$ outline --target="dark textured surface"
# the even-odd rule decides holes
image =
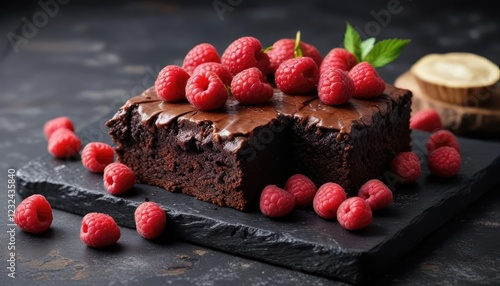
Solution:
[[[194,1],[150,2],[118,1],[90,6],[90,1],[73,0],[60,8],[58,13],[26,43],[16,53],[6,36],[10,31],[20,33],[23,17],[31,18],[40,8],[35,1],[14,2],[17,6],[0,9],[0,133],[0,154],[1,184],[5,186],[7,168],[18,169],[46,151],[46,142],[41,131],[44,121],[64,114],[73,119],[78,130],[121,106],[125,100],[152,85],[154,77],[164,64],[180,63],[187,50],[199,42],[209,41],[221,49],[237,36],[250,34],[261,38],[266,46],[279,37],[293,35],[300,28],[305,40],[317,45],[323,54],[340,43],[346,19],[363,30],[374,19],[373,14],[386,9],[389,1],[343,1],[242,1],[232,10],[224,13],[222,21],[211,2]],[[338,285],[343,283],[266,263],[175,240],[162,243],[143,241],[133,229],[123,228],[118,248],[101,251],[90,249],[80,242],[78,235],[81,216],[55,209],[52,230],[41,236],[30,235],[20,231],[16,231],[17,279],[8,278],[6,270],[7,212],[7,199],[3,196],[0,207],[3,219],[0,233],[2,270],[0,280],[1,285],[153,285]],[[385,274],[377,284],[382,285],[498,285],[500,281],[500,185],[496,185],[476,201],[427,237]],[[483,55],[500,64],[500,47],[498,9],[496,1],[402,1],[403,10],[396,14],[379,31],[377,38],[408,37],[413,41],[396,62],[379,70],[385,80],[391,82],[421,56],[433,52],[468,51]],[[104,140],[97,134],[87,134],[87,140]]]
[[[426,157],[423,142],[427,141],[427,133],[414,132],[413,141],[414,150],[420,157],[423,169],[421,177],[417,183],[408,186],[396,185],[394,204],[382,211],[375,213],[373,223],[367,228],[360,231],[350,232],[343,230],[338,223],[321,219],[311,210],[297,210],[288,218],[281,220],[271,220],[257,211],[246,213],[205,203],[180,193],[171,193],[159,188],[145,185],[138,185],[124,196],[112,196],[103,188],[102,175],[87,172],[79,160],[66,161],[52,158],[49,154],[29,163],[18,171],[19,193],[23,198],[37,192],[45,195],[53,207],[83,215],[89,212],[105,212],[112,216],[121,225],[134,228],[133,213],[139,203],[148,200],[156,202],[166,210],[172,231],[177,238],[299,270],[358,283],[367,281],[377,274],[385,272],[390,266],[431,232],[500,181],[497,175],[500,171],[500,146],[467,139],[460,139],[463,164],[457,177],[445,180],[431,176],[426,166]],[[94,133],[101,128],[102,120],[84,129],[81,134]],[[390,185],[393,179],[386,173],[386,179]],[[479,150],[489,150],[490,154]]]

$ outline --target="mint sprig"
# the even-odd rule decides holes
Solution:
[[[395,38],[382,40],[377,43],[374,37],[364,40],[362,40],[358,32],[348,23],[347,24],[346,32],[344,38],[344,47],[354,55],[359,62],[364,61],[370,63],[373,67],[378,68],[382,67],[392,62],[401,54],[403,50],[412,40],[406,39],[399,39]]]

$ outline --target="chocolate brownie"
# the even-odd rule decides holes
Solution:
[[[409,123],[411,96],[409,91],[388,86],[384,94],[372,100],[352,99],[342,106],[334,107],[323,105],[316,96],[288,96],[277,90],[270,102],[264,105],[250,106],[241,105],[233,98],[228,99],[224,110],[206,112],[198,110],[188,103],[166,103],[157,97],[153,87],[129,100],[107,124],[116,146],[119,161],[131,167],[140,182],[161,187],[173,192],[178,191],[221,206],[226,206],[241,210],[247,210],[255,206],[263,187],[269,184],[281,185],[292,173],[302,173],[310,177],[318,185],[328,181],[338,182],[352,194],[368,179],[380,177],[386,169],[388,163],[397,152],[410,150],[410,134]]]

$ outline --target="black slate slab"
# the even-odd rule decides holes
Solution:
[[[138,184],[125,196],[116,197],[108,194],[102,185],[102,175],[90,173],[84,168],[79,160],[68,161],[55,159],[47,154],[32,161],[18,171],[20,196],[25,197],[37,192],[45,195],[53,207],[82,215],[95,211],[109,213],[121,226],[134,227],[133,213],[136,207],[147,198],[161,205],[167,212],[169,219],[169,232],[181,239],[298,270],[358,283],[367,282],[385,271],[426,236],[500,181],[500,145],[459,138],[462,149],[462,167],[457,177],[445,180],[430,176],[426,164],[425,143],[429,134],[421,132],[413,132],[413,148],[422,161],[422,175],[417,184],[405,186],[396,185],[394,202],[390,207],[374,214],[374,221],[368,228],[353,232],[345,231],[337,222],[323,220],[311,210],[296,210],[285,220],[272,220],[257,212],[243,213],[232,209],[218,207],[179,193],[171,193],[156,187]],[[78,133],[84,142],[99,141],[111,143],[104,124],[107,117]]]

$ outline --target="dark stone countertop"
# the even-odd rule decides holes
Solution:
[[[221,51],[238,36],[254,35],[266,46],[283,37],[293,37],[299,28],[304,40],[316,45],[323,55],[341,43],[347,20],[363,31],[380,39],[392,37],[411,38],[412,42],[397,61],[379,71],[387,82],[391,82],[421,56],[431,52],[470,51],[485,56],[500,64],[500,24],[495,12],[496,4],[493,0],[479,3],[440,1],[381,1],[340,3],[323,1],[193,1],[188,4],[178,1],[161,2],[130,1],[102,4],[74,0],[44,9],[34,1],[31,5],[8,2],[0,11],[0,87],[0,169],[3,173],[0,181],[5,187],[9,168],[18,169],[47,150],[42,131],[44,121],[64,114],[74,121],[79,130],[119,107],[125,100],[152,85],[158,71],[167,64],[180,64],[185,53],[193,46],[201,42],[210,42]],[[135,284],[227,285],[236,283],[250,285],[301,285],[305,284],[326,285],[343,283],[176,240],[160,244],[142,239],[131,229],[123,228],[120,243],[108,251],[90,249],[80,242],[78,228],[82,217],[54,209],[54,225],[48,233],[36,236],[16,231],[16,279],[9,278],[6,268],[8,256],[7,197],[5,193],[1,205],[3,217],[0,235],[4,250],[0,252],[3,265],[1,285],[86,284],[98,285]],[[376,283],[383,285],[447,285],[498,284],[500,280],[500,194],[498,185],[420,243]],[[217,12],[213,3],[226,8],[225,12]],[[26,21],[37,26],[32,30],[26,27]],[[10,43],[17,35],[18,45]]]

